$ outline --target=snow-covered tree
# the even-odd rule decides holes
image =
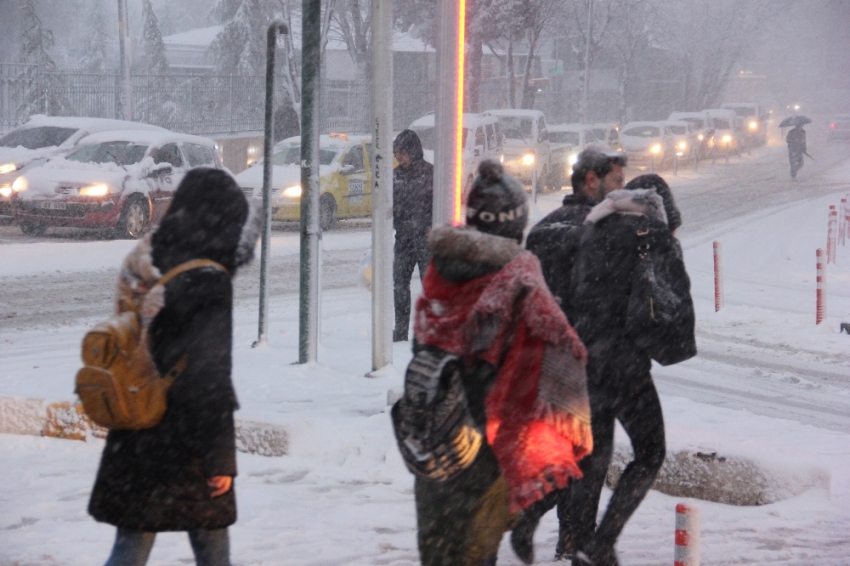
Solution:
[[[73,110],[63,93],[65,85],[50,54],[54,44],[53,32],[44,28],[36,12],[33,0],[20,0],[20,41],[19,62],[26,66],[18,78],[25,86],[25,95],[20,111],[25,116],[38,113],[53,115],[71,115]]]
[[[143,28],[142,40],[143,46],[143,72],[147,79],[148,87],[143,95],[136,101],[136,110],[139,116],[143,121],[172,128],[177,114],[177,107],[172,95],[174,88],[174,78],[169,76],[169,66],[166,55],[165,47],[151,0],[143,0],[142,10]]]
[[[80,59],[80,67],[89,72],[101,72],[105,69],[107,29],[106,17],[103,4],[103,0],[93,0],[87,23],[87,28],[84,40],[84,44],[83,53]]]
[[[153,75],[165,74],[169,71],[169,66],[166,55],[165,47],[159,27],[159,22],[155,14],[150,0],[143,0],[143,35],[144,65],[145,73]]]
[[[265,60],[265,36],[263,32],[268,21],[264,14],[259,0],[221,0],[214,11],[221,19],[223,27],[209,48],[219,75],[263,75]]]

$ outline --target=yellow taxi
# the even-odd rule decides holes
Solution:
[[[371,136],[333,133],[320,136],[319,144],[320,206],[320,223],[322,231],[330,229],[341,219],[371,216],[371,169],[369,159]],[[302,191],[300,183],[301,170],[300,165],[301,150],[299,137],[290,137],[274,145],[272,161],[272,220],[285,221],[298,221],[300,217],[300,203]],[[243,192],[250,198],[262,199],[263,166],[262,159],[235,177]]]

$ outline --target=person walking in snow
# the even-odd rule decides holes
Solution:
[[[407,129],[402,131],[396,138],[393,146],[394,156],[398,164],[393,173],[393,219],[395,235],[393,274],[394,290],[395,322],[393,341],[407,341],[409,337],[411,298],[410,285],[414,268],[418,265],[421,279],[423,277],[429,261],[428,236],[432,224],[433,196],[433,166],[425,160],[421,142],[415,131]]]
[[[791,129],[786,136],[786,141],[788,149],[791,172],[791,178],[795,179],[798,172],[803,166],[804,162],[803,155],[807,152],[806,141],[806,133],[801,123],[798,125]]]
[[[524,188],[494,161],[483,161],[468,197],[466,227],[438,227],[429,235],[433,257],[423,282],[423,294],[416,302],[414,357],[407,379],[424,350],[457,357],[461,362],[464,405],[471,423],[464,458],[451,459],[464,465],[447,479],[425,474],[418,467],[423,460],[411,455],[411,438],[398,437],[407,466],[414,472],[420,558],[424,566],[494,566],[501,537],[515,522],[519,512],[581,474],[577,463],[592,450],[588,400],[583,365],[587,353],[546,286],[537,257],[521,248],[529,208]],[[404,397],[393,409],[394,423],[413,415]],[[460,443],[448,441],[435,452],[452,453]],[[406,395],[413,384],[406,382]],[[440,383],[442,378],[426,381]]]
[[[212,259],[227,271],[209,267],[186,271],[167,282],[152,311],[149,302],[153,293],[145,294],[143,316],[152,317],[148,325],[152,357],[163,376],[183,357],[186,365],[167,392],[167,410],[160,424],[143,430],[110,430],[90,498],[89,512],[96,520],[117,526],[117,536],[106,566],[144,566],[159,531],[187,531],[198,566],[230,566],[228,527],[237,520],[233,478],[237,475],[233,411],[239,408],[231,379],[232,318],[233,296],[231,280],[238,268],[252,259],[261,221],[231,176],[221,170],[198,168],[187,172],[158,228],[143,239],[125,261],[119,276],[118,309],[138,295],[138,289],[149,290],[164,272],[193,259]]]

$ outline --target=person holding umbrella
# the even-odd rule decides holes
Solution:
[[[787,133],[786,140],[788,148],[791,171],[791,178],[796,179],[797,172],[803,167],[803,155],[807,155],[806,138],[806,133],[802,126],[812,121],[804,116],[796,115],[783,120],[779,127],[795,126]]]

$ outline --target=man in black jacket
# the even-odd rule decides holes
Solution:
[[[791,178],[796,179],[797,172],[803,167],[804,160],[803,157],[807,150],[806,143],[806,133],[801,124],[799,124],[789,131],[786,137],[786,141],[788,148],[791,171]]]
[[[413,130],[404,130],[395,139],[393,149],[395,158],[398,163],[393,176],[393,218],[395,234],[393,277],[394,285],[395,323],[393,341],[408,341],[411,304],[410,285],[414,267],[419,266],[420,279],[424,276],[430,257],[427,238],[432,225],[433,195],[433,166],[424,160],[422,145],[418,136]]]

